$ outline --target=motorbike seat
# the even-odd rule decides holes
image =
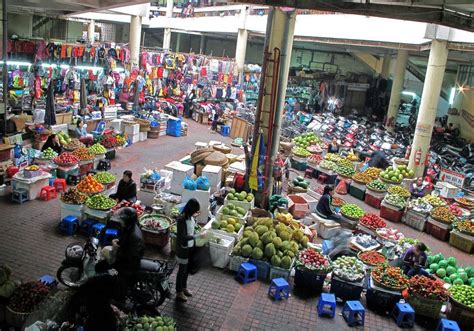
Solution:
[[[161,263],[159,261],[148,259],[141,259],[140,264],[140,271],[157,272],[159,271],[161,267]]]

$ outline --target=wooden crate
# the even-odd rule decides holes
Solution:
[[[253,127],[252,124],[244,120],[237,117],[234,117],[232,121],[231,127],[230,136],[233,139],[240,137],[241,138],[245,141],[247,141],[252,132]]]
[[[74,115],[70,112],[68,113],[60,113],[56,114],[56,124],[68,124],[72,122],[72,115]]]

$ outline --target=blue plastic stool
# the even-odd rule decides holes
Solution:
[[[94,224],[96,224],[96,221],[91,219],[82,220],[80,228],[82,233],[88,237],[92,235],[94,230],[93,227]]]
[[[331,318],[334,318],[336,309],[336,298],[334,294],[328,293],[322,293],[319,299],[317,307],[318,311],[318,315],[321,317],[323,316],[327,316]]]
[[[48,286],[57,284],[56,278],[53,276],[49,275],[45,275],[41,277],[40,277],[39,281],[44,284]]]
[[[346,301],[342,311],[342,314],[346,322],[349,326],[354,326],[359,325],[363,326],[365,321],[365,310],[364,306],[359,302],[361,301]]]
[[[79,226],[79,221],[77,217],[69,215],[62,219],[60,223],[60,230],[67,235],[71,236],[72,235],[76,232]]]
[[[438,323],[437,331],[460,331],[460,328],[456,321],[445,319],[441,319],[439,325]]]
[[[221,127],[221,135],[225,137],[230,135],[230,126],[226,125],[222,126]]]
[[[116,229],[107,228],[102,239],[103,246],[104,245],[110,245],[113,239],[119,238],[118,237],[118,230]]]
[[[252,282],[257,280],[257,270],[256,266],[250,263],[246,262],[240,265],[239,270],[237,275],[237,279],[242,281],[244,285],[245,284]]]
[[[14,189],[12,192],[12,201],[21,204],[24,202],[29,200],[29,193],[26,189],[18,188],[19,189]]]
[[[50,178],[49,181],[49,186],[54,186],[54,182],[56,178]]]
[[[92,230],[91,235],[96,235],[101,233],[106,226],[104,224],[100,223],[96,223],[92,225]]]
[[[397,325],[401,328],[408,327],[406,328],[411,328],[414,326],[415,318],[415,312],[411,305],[407,303],[397,303],[394,308],[392,314],[392,316],[395,320]]]
[[[289,285],[287,281],[283,278],[277,278],[272,280],[269,288],[268,295],[276,300],[280,300],[284,298],[288,299],[289,295]]]

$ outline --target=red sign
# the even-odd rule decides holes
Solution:
[[[462,188],[464,183],[465,177],[465,175],[448,169],[442,168],[441,167],[440,177],[440,181],[446,182],[456,186]]]

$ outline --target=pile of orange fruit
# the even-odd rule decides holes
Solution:
[[[93,178],[93,176],[89,175],[88,175],[77,185],[77,189],[82,192],[85,193],[97,193],[103,191],[104,187],[103,185]]]
[[[78,159],[82,161],[87,160],[93,160],[95,156],[91,153],[89,152],[88,148],[84,147],[80,147],[72,152],[72,154],[76,156]]]

